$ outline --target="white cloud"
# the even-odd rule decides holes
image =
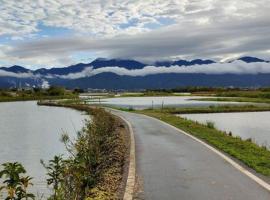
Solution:
[[[104,67],[95,69],[90,66],[86,68],[81,72],[76,73],[72,73],[65,75],[57,75],[49,74],[45,76],[38,74],[32,74],[31,72],[27,73],[18,73],[8,72],[0,69],[0,76],[22,78],[32,78],[51,79],[55,78],[68,79],[77,79],[81,78],[94,76],[103,73],[113,73],[122,76],[130,76],[134,77],[139,76],[144,76],[158,74],[167,74],[171,73],[178,74],[186,74],[191,73],[196,74],[200,73],[205,74],[270,74],[270,63],[247,63],[240,61],[235,61],[231,63],[215,63],[207,65],[180,66],[174,66],[168,67],[162,66],[158,67],[154,66],[147,66],[141,69],[137,69],[131,70],[125,68],[117,67]],[[48,83],[44,79],[44,84]]]
[[[150,59],[154,60],[175,57],[185,57],[189,58],[202,57],[222,59],[239,55],[255,54],[269,57],[270,33],[270,7],[269,0],[225,0],[124,0],[19,0],[0,0],[0,36],[7,36],[14,40],[20,40],[29,36],[34,38],[25,40],[26,43],[13,43],[7,44],[11,47],[8,51],[0,49],[0,58],[10,63],[24,63],[28,65],[61,66],[73,63],[72,54],[82,51],[113,57],[125,57],[145,60]],[[75,33],[68,38],[52,38],[49,34],[47,39],[40,41],[40,35],[36,35],[42,26],[47,26],[53,28],[66,28]]]
[[[142,26],[148,22],[155,22],[156,18],[167,15],[172,8],[177,4],[170,0],[166,1],[160,0],[139,0],[135,1],[125,0],[98,0],[94,1],[82,0],[75,1],[69,0],[22,0],[18,1],[14,0],[0,0],[0,10],[1,14],[0,19],[0,24],[1,28],[0,35],[17,35],[33,33],[38,31],[38,24],[54,27],[60,27],[82,32],[100,35],[108,35],[127,32],[120,27],[123,24],[127,24],[131,21],[138,21],[132,25],[133,27],[148,30]]]
[[[49,82],[46,80],[42,80],[41,88],[46,89],[48,89],[50,86]]]
[[[6,66],[19,65],[33,69],[37,69],[41,67],[45,67],[47,68],[59,66],[75,64],[71,57],[71,55],[69,55],[64,52],[60,55],[59,54],[53,55],[46,55],[42,54],[33,56],[23,57],[19,55],[13,55],[8,52],[13,51],[14,47],[13,47],[9,45],[1,45],[0,43],[0,61],[2,61],[2,66]]]
[[[160,66],[162,67],[151,66],[147,66],[142,69],[138,69],[130,70],[124,68],[116,67],[106,67],[95,69],[91,67],[86,68],[84,71],[77,73],[71,73],[67,75],[57,76],[58,78],[69,79],[76,79],[86,77],[94,76],[98,74],[105,73],[112,73],[123,76],[123,75],[128,76],[144,76],[158,74],[166,74],[170,73],[183,74],[191,73],[216,74],[249,74],[270,73],[270,63],[247,63],[240,61],[235,61],[231,63],[215,63],[207,65],[180,66],[174,66],[168,67]]]
[[[176,21],[178,25],[189,24],[190,27],[197,21],[200,23],[207,21],[211,22],[215,21],[224,22],[229,19],[249,19],[265,17],[269,17],[268,10],[269,9],[268,0],[255,1],[253,0],[195,0],[141,0],[97,0],[93,1],[85,0],[22,0],[18,1],[14,0],[0,0],[0,25],[1,29],[0,34],[13,35],[23,35],[39,31],[37,26],[40,24],[53,27],[60,27],[86,33],[101,35],[107,35],[111,36],[116,34],[131,33],[130,28],[121,26],[124,24],[129,24],[133,27],[132,31],[136,30],[141,31],[150,29],[145,26],[149,22],[158,24],[160,18],[168,18]]]
[[[223,59],[229,57],[233,57],[236,55],[258,55],[262,54],[267,55],[265,52],[269,50],[270,42],[270,21],[266,19],[262,20],[253,19],[249,21],[235,20],[222,24],[218,22],[202,26],[198,25],[187,30],[188,24],[182,26],[174,25],[146,33],[110,38],[91,38],[87,37],[57,38],[49,38],[42,40],[25,43],[20,43],[12,50],[6,53],[11,56],[23,58],[31,58],[44,56],[47,57],[51,56],[61,58],[64,54],[71,55],[77,52],[87,52],[91,53],[102,54],[106,57],[125,58],[133,58],[141,60],[154,60],[169,59],[178,57],[185,58],[218,58]]]
[[[39,77],[37,76],[36,76],[31,73],[16,73],[10,72],[3,70],[0,69],[0,77],[8,77],[23,78],[30,78]]]

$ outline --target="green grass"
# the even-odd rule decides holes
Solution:
[[[68,105],[73,104],[77,105],[75,104],[84,104],[85,100],[84,102],[83,100],[78,98],[73,98],[75,99],[71,99],[59,100],[58,103],[61,104]]]
[[[147,96],[183,96],[183,93],[191,93],[192,95],[199,96],[209,96],[230,97],[238,97],[253,98],[270,99],[270,88],[245,89],[237,88],[224,88],[192,87],[182,87],[184,88],[179,87],[181,88],[169,89],[165,89],[149,90],[137,93],[131,94],[133,93],[124,93],[120,96],[129,96],[127,97],[134,96],[142,96],[140,97]]]
[[[266,111],[270,111],[270,104],[269,106],[265,106],[247,105],[216,105],[218,106],[199,107],[180,107],[176,108],[176,107],[171,108],[157,109],[152,110],[152,112],[161,112],[175,114],[186,114],[205,113],[218,113],[237,112],[249,112]],[[129,111],[125,109],[121,109],[127,111]]]
[[[218,92],[217,91],[216,96],[225,97],[242,97],[251,98],[255,98],[270,99],[270,90],[268,89],[263,89],[259,90],[248,90],[242,91],[244,90],[234,91],[228,91]]]
[[[195,98],[191,100],[206,101],[219,101],[236,102],[242,102],[259,103],[270,103],[270,99],[268,98],[259,98],[243,97],[228,97],[224,98],[221,97],[217,98],[209,98],[197,99]]]
[[[65,99],[74,99],[78,98],[78,94],[70,91],[67,91],[63,89],[59,91],[55,89],[49,89],[45,90],[41,89],[36,89],[36,91],[34,90],[17,91],[7,90],[0,90],[0,102],[22,101],[39,100],[46,100]]]
[[[119,96],[115,96],[118,97],[149,97],[158,96],[156,97],[163,96],[189,96],[189,95],[178,93],[168,92],[164,92],[150,91],[146,91],[148,92],[136,93],[126,93],[126,94],[124,93]]]
[[[270,89],[268,88],[264,88],[266,89],[254,90],[246,90],[218,91],[208,93],[211,94],[217,97],[221,97],[219,98],[213,98],[197,99],[195,100],[210,101],[226,101],[243,102],[262,103],[270,103]]]
[[[236,158],[241,161],[249,167],[253,169],[257,172],[262,174],[266,176],[270,176],[270,151],[265,148],[266,147],[261,147],[253,143],[248,140],[245,141],[238,137],[234,137],[230,135],[216,129],[212,125],[208,126],[189,120],[179,117],[169,113],[153,111],[147,110],[149,111],[135,111],[158,119],[174,126],[189,133],[198,138],[204,141],[218,149]]]
[[[211,121],[207,121],[206,124],[207,127],[211,129],[215,129],[215,123]]]
[[[77,98],[77,96],[73,95],[63,95],[59,96],[26,96],[10,97],[1,97],[0,95],[0,102],[8,102],[19,101],[23,101],[40,100],[51,100],[62,99],[66,99]]]

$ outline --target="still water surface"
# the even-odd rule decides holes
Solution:
[[[48,190],[46,186],[45,170],[43,168],[40,163],[40,159],[46,161],[59,154],[67,155],[64,146],[59,140],[62,133],[67,132],[71,138],[74,138],[76,134],[83,126],[86,115],[80,112],[71,109],[55,107],[37,106],[36,102],[33,101],[29,102],[16,102],[0,103],[0,163],[17,161],[23,164],[28,172],[34,179],[33,181],[35,185],[33,188],[33,192],[41,194],[43,193],[48,194]]]
[[[233,135],[237,135],[244,139],[252,138],[253,141],[260,145],[266,145],[270,150],[270,112],[245,112],[241,113],[222,113],[200,114],[181,114],[180,116],[202,123],[206,123],[207,121],[211,121],[215,123],[216,128],[227,132],[231,131]]]
[[[97,99],[93,101],[89,101],[90,104],[99,104],[113,106],[124,108],[145,109],[155,107],[153,108],[168,107],[197,107],[214,105],[233,104],[240,104],[242,103],[230,102],[223,102],[203,101],[199,101],[189,100],[193,98],[199,99],[201,98],[205,98],[207,97],[191,96],[161,96],[159,97],[130,97],[108,98],[97,100],[99,99]]]

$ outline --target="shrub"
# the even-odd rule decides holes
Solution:
[[[61,184],[63,183],[64,177],[63,178],[65,166],[64,165],[64,161],[62,157],[63,156],[53,156],[55,157],[51,160],[50,160],[48,165],[45,164],[43,160],[41,160],[41,163],[47,171],[47,174],[49,178],[47,178],[47,184],[48,186],[52,185],[53,187],[53,196],[50,198],[56,199],[60,199],[57,197],[61,196],[62,197],[63,195],[61,189]]]
[[[134,109],[131,105],[128,109],[128,111],[134,111]]]
[[[3,190],[6,190],[7,196],[5,199],[10,200],[32,199],[36,198],[35,197],[32,193],[28,193],[27,191],[28,187],[33,184],[31,182],[32,178],[28,176],[23,176],[21,175],[26,173],[26,171],[22,165],[19,163],[16,162],[12,163],[6,163],[2,164],[3,169],[0,173],[0,178],[4,178],[3,183],[4,185],[0,187],[0,193],[2,189]]]
[[[53,86],[51,86],[47,91],[50,96],[60,96],[65,94],[65,89],[61,87]]]
[[[207,127],[213,129],[215,129],[215,123],[211,121],[207,121],[206,124]]]

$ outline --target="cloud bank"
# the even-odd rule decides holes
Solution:
[[[22,78],[37,78],[40,76],[38,75],[34,75],[31,73],[18,73],[10,72],[3,70],[0,69],[0,77],[7,77]]]
[[[72,73],[67,75],[61,76],[57,76],[58,78],[71,79],[75,79],[93,76],[103,73],[113,73],[122,76],[144,76],[158,74],[167,74],[171,73],[180,74],[186,74],[191,73],[196,74],[200,73],[207,74],[261,74],[259,73],[265,74],[270,73],[270,63],[247,63],[240,61],[236,61],[232,63],[217,63],[206,65],[181,66],[174,66],[168,67],[160,66],[162,67],[151,66],[147,66],[142,69],[129,70],[124,68],[116,67],[106,67],[95,69],[89,67],[81,72],[77,73]]]
[[[94,69],[90,66],[86,67],[83,71],[76,73],[72,73],[65,75],[59,75],[49,74],[43,76],[39,74],[27,73],[18,73],[8,72],[0,69],[0,77],[5,77],[28,78],[42,78],[51,79],[55,78],[68,79],[76,79],[94,76],[99,74],[106,73],[111,73],[116,74],[122,76],[131,76],[131,77],[152,75],[159,74],[167,74],[171,73],[180,74],[189,74],[187,73],[198,74],[200,73],[205,74],[265,74],[270,74],[270,63],[247,63],[240,61],[235,61],[231,63],[216,63],[205,65],[180,66],[173,66],[169,67],[161,66],[160,67],[154,66],[147,66],[141,69],[137,69],[131,70],[115,66],[116,67],[105,67]]]

